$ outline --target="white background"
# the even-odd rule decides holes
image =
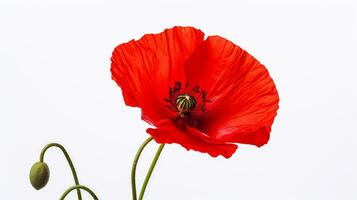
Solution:
[[[110,68],[110,57],[114,47],[133,38],[137,39],[146,33],[155,33],[176,25],[190,25],[202,29],[207,35],[218,34],[231,40],[245,49],[267,66],[277,86],[281,100],[278,115],[273,126],[270,143],[261,148],[241,144],[232,159],[212,158],[205,154],[185,150],[178,145],[166,145],[148,187],[145,199],[150,200],[263,200],[357,200],[357,63],[357,10],[351,1],[331,1],[305,0],[293,2],[282,1],[252,1],[248,4],[237,1],[226,2],[198,1],[135,1],[65,0],[59,1],[1,0],[0,7],[0,198],[9,200],[28,199],[49,200],[58,199],[61,193],[73,183],[70,171],[64,158],[58,150],[49,150],[45,158],[51,169],[51,177],[47,187],[37,192],[30,186],[28,175],[31,165],[36,161],[43,146],[50,142],[58,142],[66,146],[76,165],[81,182],[96,191],[101,200],[131,199],[130,181],[130,168],[133,157],[138,147],[147,136],[145,131],[148,125],[140,119],[139,109],[124,106],[120,90],[111,79]],[[138,184],[142,181],[157,145],[152,143],[143,155],[138,171]],[[74,192],[68,199],[77,199]]]

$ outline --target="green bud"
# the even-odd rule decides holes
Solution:
[[[47,183],[49,179],[50,173],[49,169],[47,164],[43,162],[36,162],[31,168],[29,176],[31,184],[34,188],[38,190],[44,187]]]

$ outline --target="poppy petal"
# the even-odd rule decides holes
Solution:
[[[161,143],[169,143],[167,144],[175,143],[179,144],[188,150],[190,149],[204,153],[207,153],[213,157],[217,157],[219,154],[227,158],[231,157],[236,150],[238,145],[222,142],[210,137],[202,132],[193,127],[188,126],[183,122],[180,127],[171,120],[162,120],[156,129],[150,128],[146,131],[154,138],[156,142]]]
[[[172,115],[164,105],[163,100],[167,95],[169,86],[178,80],[184,81],[183,63],[192,53],[199,44],[203,41],[204,33],[197,29],[190,27],[175,27],[158,34],[147,34],[137,41],[133,40],[116,47],[112,55],[112,61],[111,65],[112,79],[121,87],[126,105],[136,107],[142,108],[142,118],[149,123],[155,125],[157,121]]]
[[[200,45],[185,64],[185,68],[186,80],[191,83],[196,84],[205,89],[211,102],[206,104],[207,116],[202,123],[201,130],[210,136],[222,141],[229,142],[252,144],[260,147],[268,142],[272,124],[277,112],[279,99],[275,85],[267,70],[263,65],[247,52],[231,42],[219,36],[209,36],[207,40]]]

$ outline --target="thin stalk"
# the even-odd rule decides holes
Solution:
[[[98,198],[94,192],[89,188],[85,186],[81,185],[75,185],[73,186],[72,186],[65,191],[60,198],[60,200],[64,200],[67,195],[72,191],[76,189],[77,191],[81,189],[82,189],[88,192],[94,199],[94,200],[98,200]]]
[[[131,171],[131,180],[132,192],[132,196],[133,200],[137,200],[136,183],[136,170],[139,158],[140,158],[141,154],[145,147],[153,138],[151,137],[149,137],[142,143],[137,152],[134,158],[134,159]]]
[[[142,200],[147,186],[154,169],[158,160],[163,149],[165,144],[161,144],[158,149],[156,153],[154,158],[153,159],[151,164],[144,181],[143,183],[139,197],[139,199],[137,200]]]
[[[63,153],[69,165],[72,172],[73,177],[74,179],[75,185],[79,185],[79,182],[77,174],[75,168],[71,159],[65,148],[60,144],[56,143],[51,143],[47,145],[42,149],[40,156],[40,162],[43,162],[44,160],[44,156],[47,150],[48,149],[52,147],[56,147],[62,150]],[[77,192],[78,200],[82,200],[82,198],[80,188],[77,188]]]

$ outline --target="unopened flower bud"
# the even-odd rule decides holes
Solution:
[[[49,169],[47,164],[43,162],[36,162],[31,168],[29,176],[31,184],[34,188],[38,190],[44,187],[47,183],[49,179],[50,173]]]

